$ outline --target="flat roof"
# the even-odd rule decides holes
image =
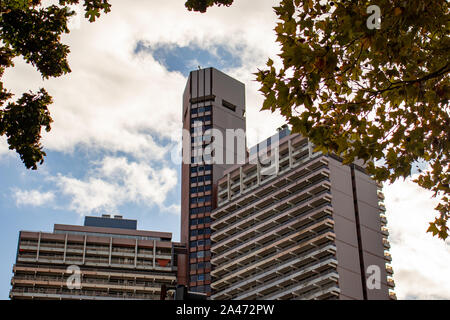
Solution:
[[[129,236],[134,236],[151,237],[164,239],[168,240],[172,240],[172,233],[166,232],[139,230],[125,229],[113,228],[99,227],[87,226],[68,225],[60,224],[54,224],[54,231],[61,231],[82,232],[110,234]]]

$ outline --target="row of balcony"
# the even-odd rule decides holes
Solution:
[[[83,278],[89,278],[118,279],[131,281],[154,282],[156,281],[161,282],[173,282],[177,280],[175,274],[169,274],[165,272],[157,273],[159,272],[121,272],[107,271],[91,270],[81,269],[80,272],[81,272],[80,276]],[[13,268],[13,272],[17,275],[25,275],[34,277],[43,276],[51,276],[57,278],[64,278],[64,276],[70,274],[67,269],[60,269],[52,267],[45,267],[37,266],[29,267],[15,265]]]
[[[28,257],[18,256],[18,262],[31,263],[45,263],[50,264],[73,265],[82,265],[95,267],[114,268],[134,269],[139,270],[146,270],[165,271],[169,272],[170,271],[176,270],[176,268],[169,265],[163,267],[156,265],[154,267],[152,262],[144,262],[138,260],[135,265],[134,261],[120,263],[116,263],[107,261],[99,260],[91,261],[87,260],[83,261],[81,257],[76,259],[71,259],[70,257],[66,257],[66,260],[62,259],[62,257],[49,258],[39,257],[37,260],[36,257]]]
[[[267,212],[270,210],[276,209],[280,210],[280,207],[286,206],[286,204],[299,205],[305,200],[316,194],[321,192],[324,190],[329,190],[331,186],[328,177],[328,169],[324,168],[292,183],[271,193],[268,193],[263,196],[259,197],[256,194],[253,200],[242,207],[237,208],[231,212],[222,211],[221,209],[212,213],[213,222],[212,225],[213,230],[216,230],[218,235],[220,234],[221,230],[232,225],[237,221],[241,221],[245,217],[254,216],[255,209]],[[277,186],[273,186],[272,190],[277,188]],[[221,214],[221,219],[216,217]]]
[[[296,218],[291,219],[280,225],[275,225],[270,229],[254,238],[249,241],[244,242],[217,255],[213,256],[212,261],[213,264],[221,263],[217,270],[219,270],[234,262],[238,261],[242,262],[248,260],[253,256],[248,253],[263,249],[265,251],[272,250],[279,245],[277,245],[278,241],[283,242],[283,238],[287,237],[288,234],[300,241],[320,232],[324,230],[332,229],[334,225],[334,221],[329,216],[325,216],[317,220],[313,220],[304,225],[304,221],[300,221]],[[224,258],[230,260],[226,262],[223,260]]]
[[[214,284],[215,288],[219,288],[225,284],[229,284],[239,279],[239,277],[245,277],[254,273],[255,269],[261,271],[272,269],[275,266],[281,261],[303,254],[308,251],[313,250],[320,250],[320,246],[328,243],[334,240],[334,233],[330,230],[325,230],[316,234],[309,235],[300,242],[297,240],[298,234],[295,232],[286,235],[281,239],[277,239],[270,244],[271,250],[267,251],[264,247],[250,251],[244,258],[253,257],[250,261],[243,263],[241,258],[237,258],[235,264],[231,263],[220,265],[224,268],[217,268],[212,271],[212,275],[215,280]]]
[[[271,193],[266,194],[263,198],[256,198],[252,201],[247,203],[244,208],[240,208],[224,216],[220,219],[216,219],[219,214],[220,216],[220,209],[213,214],[215,220],[212,225],[213,230],[217,231],[214,236],[215,238],[233,226],[237,222],[241,222],[243,217],[250,215],[249,208],[252,211],[260,209],[269,210],[279,210],[278,206],[282,206],[286,203],[289,202],[296,205],[301,203],[301,201],[311,196],[311,194],[320,192],[315,185],[327,180],[329,176],[329,170],[325,167],[324,169],[309,174],[296,181],[292,181],[290,184],[286,185]],[[237,221],[230,222],[234,219]]]
[[[337,261],[335,257],[326,257],[309,264],[282,276],[278,275],[274,280],[264,283],[250,291],[244,292],[238,295],[233,299],[238,300],[247,300],[253,297],[258,296],[264,299],[273,300],[280,299],[282,295],[289,292],[289,290],[297,291],[304,290],[311,290],[317,282],[322,282],[330,279],[330,274],[327,272],[321,275],[325,271],[330,270],[334,271],[333,276],[337,275],[336,271]]]
[[[160,296],[160,292],[148,293],[120,292],[115,293],[95,290],[72,290],[64,289],[42,288],[37,287],[33,288],[29,287],[19,287],[17,288],[13,288],[10,292],[10,298],[15,299],[13,298],[45,299],[52,299],[83,300],[119,300],[130,299],[134,300],[138,299],[147,300],[159,300]],[[173,296],[173,289],[168,295],[169,299]]]
[[[233,296],[235,293],[250,290],[252,292],[262,286],[258,285],[260,284],[266,286],[274,283],[280,279],[280,275],[286,279],[290,278],[290,275],[298,271],[298,269],[307,267],[308,265],[317,264],[317,261],[327,255],[334,255],[336,252],[336,247],[332,244],[327,244],[309,249],[300,253],[294,253],[298,246],[293,246],[290,251],[288,248],[283,254],[277,253],[276,256],[268,257],[275,260],[275,264],[268,266],[270,267],[262,268],[264,261],[259,261],[252,266],[253,270],[246,270],[247,275],[241,273],[237,275],[233,273],[234,279],[230,279],[220,284],[224,286],[220,291],[217,296],[222,295]],[[214,283],[212,288],[216,288],[220,283]],[[246,299],[250,297],[245,297]]]
[[[311,277],[297,283],[295,283],[288,287],[282,288],[281,292],[277,292],[265,298],[268,300],[285,300],[289,299],[308,300],[326,298],[329,289],[334,289],[331,291],[339,293],[338,283],[339,276],[335,269],[333,268],[324,272],[318,273]]]
[[[64,246],[52,247],[41,245],[39,247],[39,252],[46,252],[65,253],[63,252],[74,254],[83,255],[83,247],[79,248],[74,248],[71,246],[69,244],[65,250]],[[121,257],[125,257],[134,258],[136,254],[134,250],[123,250],[113,247],[111,251],[111,256]],[[109,256],[110,252],[109,248],[93,249],[87,247],[85,252],[84,252],[86,256]],[[21,242],[19,246],[19,250],[30,251],[37,251],[39,245],[35,244],[24,244]],[[148,253],[137,253],[137,258],[146,258],[153,259],[153,252],[148,250]],[[171,260],[171,253],[165,253],[167,254],[159,253],[155,254],[155,258],[160,259],[167,259]]]
[[[281,174],[277,175],[271,175],[272,179],[266,181],[258,186],[253,186],[252,188],[259,187],[253,191],[255,192],[245,192],[241,195],[232,201],[226,201],[226,203],[219,203],[219,209],[212,213],[216,221],[220,221],[221,218],[234,211],[238,208],[250,204],[269,193],[272,192],[275,186],[279,188],[284,185],[296,180],[299,178],[328,164],[328,158],[318,156],[310,161],[311,162],[303,166],[296,165],[295,168],[287,170]]]
[[[252,225],[235,234],[223,241],[213,245],[211,251],[217,255],[215,257],[220,264],[222,258],[231,259],[240,252],[245,252],[247,246],[242,246],[243,243],[247,243],[267,242],[266,238],[282,233],[284,229],[286,232],[303,229],[327,217],[331,218],[332,214],[331,204],[327,202],[320,203],[318,198],[315,203],[311,203],[308,210],[304,211],[297,207],[291,207],[284,210],[278,215],[272,219],[259,222],[255,225]],[[231,252],[231,256],[227,254]]]

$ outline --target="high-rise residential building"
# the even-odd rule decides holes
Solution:
[[[211,227],[212,299],[394,299],[391,260],[383,201],[384,197],[379,186],[367,174],[363,166],[358,164],[344,165],[338,157],[315,152],[310,142],[299,134],[291,134],[286,127],[274,139],[250,149],[250,156],[246,163],[226,170],[217,182],[217,207],[211,214]]]
[[[189,138],[184,138],[183,147],[181,210],[181,241],[187,244],[189,253],[187,285],[190,291],[209,294],[211,281],[210,274],[211,267],[210,258],[210,235],[211,211],[215,208],[216,191],[214,187],[219,178],[223,176],[225,170],[231,167],[235,161],[210,164],[211,156],[218,156],[204,152],[206,146],[212,142],[214,129],[226,136],[226,130],[245,130],[245,88],[244,84],[213,68],[207,68],[194,71],[190,73],[183,96],[183,127],[186,133],[190,133]],[[216,148],[212,153],[223,151],[224,157],[236,158],[238,144],[243,145],[245,151],[245,138],[237,141],[235,149],[226,148],[226,141],[216,141]]]
[[[113,299],[172,299],[177,285],[177,279],[183,282],[186,274],[185,266],[187,255],[185,246],[171,241],[172,233],[137,230],[137,221],[124,219],[120,216],[105,215],[101,217],[86,217],[84,226],[54,224],[54,232],[42,232],[20,231],[16,261],[13,269],[12,288],[10,292],[10,299],[80,299],[84,300]]]

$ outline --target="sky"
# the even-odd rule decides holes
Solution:
[[[91,24],[79,15],[71,21],[71,33],[63,36],[63,42],[70,46],[69,62],[73,73],[58,78],[43,81],[38,72],[17,57],[14,67],[7,70],[3,79],[6,87],[16,94],[45,87],[55,100],[50,108],[54,121],[51,132],[43,134],[42,142],[47,153],[45,163],[36,171],[27,170],[13,151],[9,151],[5,139],[0,136],[0,299],[8,299],[19,230],[53,231],[53,224],[83,224],[85,215],[120,214],[125,218],[138,219],[138,229],[172,232],[174,241],[179,241],[180,221],[180,164],[171,161],[181,133],[182,94],[190,71],[202,67],[215,67],[246,84],[248,142],[250,146],[273,134],[284,122],[279,113],[259,112],[263,99],[253,73],[264,67],[268,57],[279,63],[273,29],[277,20],[272,8],[278,0],[259,0],[256,7],[254,1],[237,0],[231,8],[212,8],[205,14],[190,12],[185,9],[183,0],[157,1],[139,0],[127,1],[111,0],[112,11]],[[444,242],[426,233],[428,222],[434,220],[436,199],[407,179],[384,187],[397,297],[401,299],[450,299],[450,279],[448,273],[450,262],[450,241]]]

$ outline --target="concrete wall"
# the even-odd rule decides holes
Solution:
[[[341,292],[340,299],[363,299],[363,293],[361,277],[357,234],[354,209],[351,173],[349,166],[344,166],[339,162],[333,158],[329,158],[329,162],[331,186],[333,213],[335,227],[337,253],[339,280],[339,285]]]
[[[357,193],[357,202],[359,214],[361,238],[363,254],[364,266],[366,273],[369,266],[378,266],[381,272],[381,289],[367,289],[367,295],[368,299],[389,299],[389,294],[387,284],[387,276],[384,255],[384,249],[382,241],[380,214],[378,206],[377,185],[369,176],[355,169],[355,181]]]

